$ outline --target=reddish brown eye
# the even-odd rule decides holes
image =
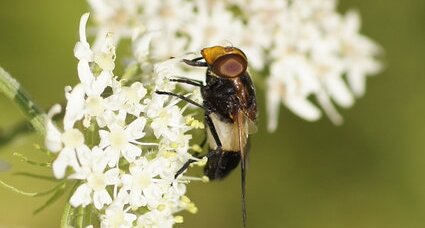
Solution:
[[[221,57],[216,60],[213,65],[213,72],[218,75],[224,77],[228,77],[230,78],[239,76],[245,71],[247,67],[247,63],[245,59],[242,57],[238,55],[234,54],[230,54]]]

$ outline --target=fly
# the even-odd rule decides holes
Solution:
[[[207,140],[209,145],[209,149],[207,154],[208,160],[204,170],[205,175],[212,180],[218,180],[225,177],[241,163],[242,212],[243,216],[243,224],[246,228],[245,180],[246,172],[246,160],[248,152],[248,135],[254,131],[255,127],[255,121],[257,117],[257,109],[255,91],[254,87],[247,69],[248,63],[246,55],[239,49],[234,47],[213,46],[201,50],[201,57],[190,60],[184,59],[183,61],[190,66],[201,67],[206,67],[206,82],[205,86],[201,81],[181,78],[177,79],[171,79],[171,81],[178,82],[200,87],[203,103],[200,104],[184,96],[164,91],[155,91],[159,94],[174,96],[201,108],[205,111],[205,124],[207,127]],[[189,164],[195,160],[190,160],[177,172],[176,177],[186,170]]]

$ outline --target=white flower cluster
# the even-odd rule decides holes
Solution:
[[[86,39],[86,25],[89,15],[85,14],[81,17],[80,28],[80,40],[76,45],[74,52],[78,62],[78,74],[80,82],[75,86],[65,88],[67,102],[62,131],[53,124],[52,117],[60,112],[61,106],[55,105],[48,114],[46,144],[49,150],[59,154],[53,165],[54,177],[80,180],[79,185],[70,199],[70,204],[74,207],[93,205],[98,211],[101,227],[170,227],[175,223],[182,222],[183,217],[174,215],[183,210],[195,213],[197,209],[185,194],[187,181],[201,178],[184,176],[174,177],[178,170],[190,159],[196,159],[188,153],[191,134],[187,132],[199,125],[191,116],[183,115],[184,108],[180,109],[176,104],[180,101],[166,96],[157,95],[154,91],[158,89],[173,90],[173,85],[169,83],[161,72],[161,65],[156,66],[156,83],[145,87],[141,82],[135,82],[129,85],[124,81],[119,81],[113,74],[115,63],[115,48],[111,34],[107,34],[98,50],[92,49]],[[200,159],[198,165],[206,162]]]
[[[98,37],[103,37],[105,32],[112,29],[123,37],[133,37],[136,57],[140,51],[137,35],[144,31],[161,35],[153,41],[151,54],[155,60],[166,58],[217,44],[232,44],[240,48],[247,54],[251,69],[256,71],[253,80],[265,80],[255,75],[267,74],[266,90],[270,131],[276,129],[280,104],[282,103],[297,115],[309,121],[319,120],[322,111],[309,99],[313,97],[333,122],[337,124],[343,122],[332,102],[344,108],[352,107],[355,98],[363,95],[365,91],[365,80],[368,75],[376,74],[380,69],[380,64],[375,58],[379,53],[379,47],[371,40],[360,34],[360,22],[358,12],[350,11],[343,16],[336,11],[336,0],[196,0],[160,0],[156,1],[140,0],[88,0],[96,16],[98,23]]]

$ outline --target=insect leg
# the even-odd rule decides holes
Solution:
[[[207,126],[208,125],[212,135],[215,141],[217,146],[217,150],[220,150],[220,152],[222,148],[222,144],[217,132],[217,131],[211,118],[208,113],[205,113],[205,118]]]
[[[195,58],[190,61],[198,61],[204,59],[201,55],[200,57]]]
[[[176,172],[176,173],[174,177],[175,180],[180,174],[181,174],[189,167],[191,163],[196,162],[196,160],[190,159]]]
[[[198,107],[203,109],[203,110],[207,111],[207,109],[202,105],[194,101],[193,100],[182,95],[169,92],[163,91],[155,91],[157,94],[162,95],[166,95],[173,96],[185,101]]]
[[[216,129],[212,120],[208,114],[205,114],[205,119],[210,129],[212,135],[216,143],[217,147],[215,150],[215,151],[219,153],[219,158],[217,166],[217,170],[216,168],[215,173],[214,175],[216,179],[217,178],[219,177],[219,171],[221,166],[223,154],[222,145],[221,141],[219,137]]]
[[[188,168],[190,164],[197,161],[198,160],[190,159],[176,172],[174,178],[176,178]],[[199,152],[195,152],[193,155],[194,157],[199,158],[203,157],[202,155],[201,157]],[[203,148],[206,142],[206,138],[207,140],[206,136],[201,143],[200,146],[202,148]],[[208,156],[206,157],[209,158],[209,156],[208,154],[204,156]]]
[[[211,120],[208,115],[208,114],[212,112],[207,108],[200,104],[182,95],[176,94],[170,92],[162,91],[155,91],[157,94],[162,95],[167,95],[176,97],[181,99],[187,102],[203,109],[204,111],[205,109],[205,116],[208,116],[209,119],[212,125],[212,120],[211,122]],[[190,159],[179,169],[175,175],[175,179],[176,178],[188,168],[190,164],[196,161],[197,160],[191,159]],[[205,137],[201,144],[201,148],[202,147],[205,145],[206,141],[206,137]],[[218,136],[213,125],[212,126],[212,129],[213,127],[218,140]],[[198,157],[200,153],[196,153],[194,157]],[[221,147],[221,142],[216,144],[219,145],[220,143],[220,149]],[[210,128],[211,128],[211,127],[209,124]]]
[[[205,62],[198,61],[204,58],[203,57],[199,57],[191,60],[185,59],[183,59],[183,63],[184,62],[189,65],[191,66],[200,67],[206,67],[209,65]]]
[[[195,86],[202,87],[203,85],[201,81],[190,79],[181,78],[177,78],[175,79],[171,79],[168,81],[175,82],[183,83]]]

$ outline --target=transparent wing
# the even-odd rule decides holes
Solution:
[[[257,133],[258,129],[256,123],[250,119],[245,116],[245,117],[247,124],[248,134],[253,134]]]
[[[238,133],[239,143],[239,148],[241,156],[241,179],[242,201],[242,205],[243,223],[243,227],[246,227],[246,220],[247,216],[246,209],[246,187],[245,189],[246,183],[246,155],[247,151],[245,150],[247,145],[248,135],[249,131],[248,130],[249,120],[244,113],[240,111],[237,116]]]

